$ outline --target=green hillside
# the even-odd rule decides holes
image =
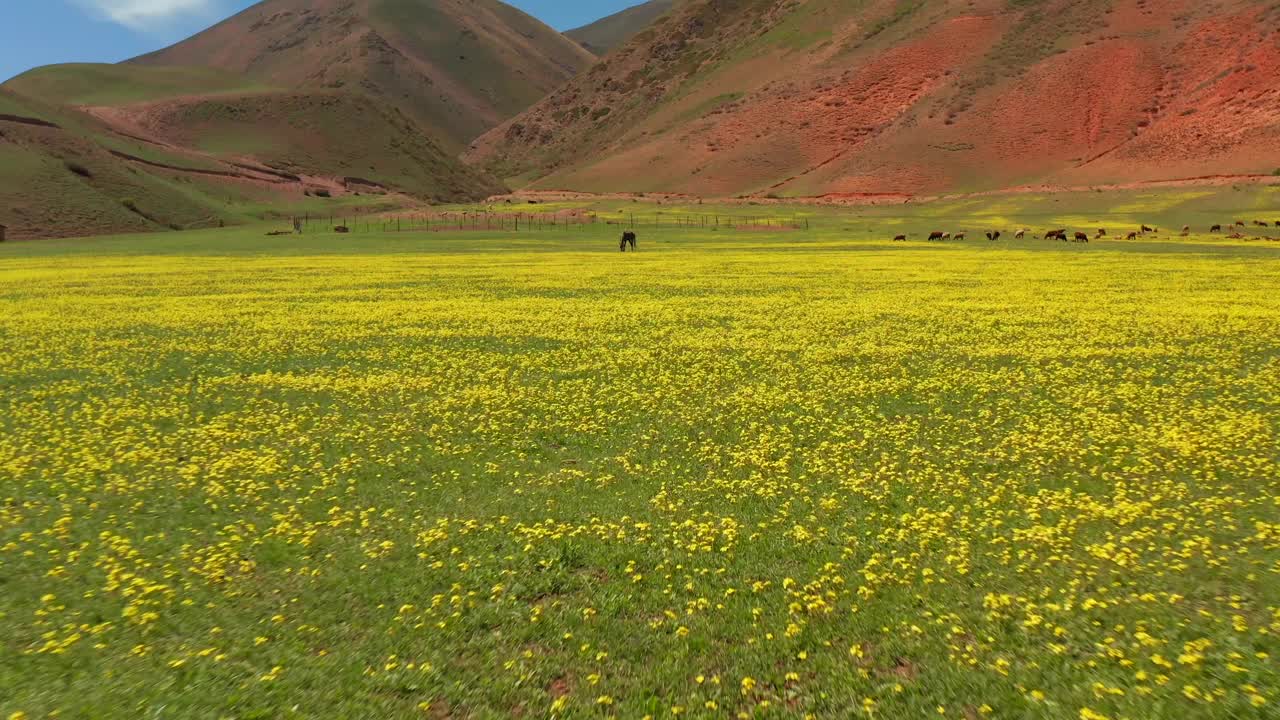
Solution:
[[[420,200],[471,200],[501,189],[496,183],[466,168],[439,150],[407,118],[342,94],[300,95],[261,94],[165,105],[169,111],[190,122],[190,146],[126,134],[89,114],[23,96],[0,86],[0,224],[8,226],[9,239],[60,237],[128,232],[166,231],[233,225],[296,214],[393,207]]]
[[[211,68],[195,67],[160,67],[81,63],[53,65],[33,69],[6,82],[5,87],[20,94],[54,103],[85,106],[119,105],[186,95],[210,95],[271,90],[269,86],[237,74]]]
[[[202,172],[187,173],[165,172],[156,167],[123,159],[123,155],[205,172],[198,162],[115,134],[89,116],[49,105],[0,89],[0,126],[0,224],[8,225],[10,238],[59,236],[216,226],[220,223],[236,223],[246,218],[226,201],[236,193],[221,193],[221,200],[199,183],[187,181],[183,176],[201,176]]]
[[[233,162],[248,156],[272,168],[292,173],[350,179],[357,185],[398,191],[430,201],[449,202],[472,200],[503,191],[501,184],[455,160],[430,139],[411,119],[394,107],[386,107],[362,97],[336,92],[282,92],[197,99],[166,104],[150,111],[149,122],[165,140]]]

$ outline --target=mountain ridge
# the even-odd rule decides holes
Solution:
[[[619,12],[574,29],[568,30],[563,33],[596,55],[604,55],[622,45],[649,27],[674,6],[674,0],[652,0],[626,8]]]
[[[632,41],[522,114],[476,140],[465,158],[531,189],[674,192],[702,195],[817,196],[834,193],[901,193],[907,196],[994,189],[1042,182],[1077,185],[1225,174],[1268,174],[1280,165],[1280,5],[1228,0],[1209,5],[1180,0],[1158,4],[1140,0],[980,0],[946,3],[815,0],[689,0]]]
[[[131,64],[197,66],[226,70],[289,89],[357,90],[379,101],[397,105],[431,132],[445,146],[458,150],[478,134],[526,108],[596,60],[592,54],[529,15],[496,0],[265,0],[179,43],[126,61]]]

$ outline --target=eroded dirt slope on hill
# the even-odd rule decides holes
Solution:
[[[833,193],[930,193],[986,190],[1035,183],[1091,184],[1226,175],[1268,174],[1280,168],[1280,2],[1237,0],[951,0],[944,2],[891,0],[692,0],[539,104],[475,141],[467,158],[535,188],[809,196]]]

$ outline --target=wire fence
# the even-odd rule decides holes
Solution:
[[[629,213],[605,215],[585,212],[551,213],[522,213],[479,211],[457,211],[459,212],[375,214],[364,215],[335,213],[322,215],[306,214],[292,218],[294,231],[304,233],[329,232],[456,232],[475,231],[498,232],[547,232],[598,229],[611,226],[624,229],[664,228],[744,231],[755,230],[809,230],[809,218],[715,214],[664,213]]]

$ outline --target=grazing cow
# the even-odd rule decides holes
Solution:
[[[1001,238],[1002,232],[998,231],[987,232],[987,236],[990,241],[997,241]]]
[[[944,241],[947,240],[951,240],[952,236],[950,232],[944,232],[941,239]]]
[[[1021,229],[1015,233],[1015,239],[1023,239],[1027,231],[1025,229]]]
[[[1214,224],[1210,229],[1210,233],[1217,233],[1222,231],[1222,226],[1219,224]]]
[[[1096,237],[1099,238],[1106,237],[1108,232],[1104,229],[1099,228],[1097,231]]]
[[[1184,236],[1190,234],[1191,229],[1189,225],[1185,225],[1182,229],[1182,233]]]
[[[1086,233],[1077,231],[1074,235],[1075,242],[1089,243],[1089,238]]]
[[[1280,221],[1277,221],[1274,223],[1275,227],[1280,228]]]
[[[1237,220],[1234,225],[1237,227],[1246,227],[1246,225],[1243,221]]]
[[[1145,225],[1141,225],[1141,231],[1142,233],[1155,232],[1155,228],[1149,227]]]
[[[958,240],[966,240],[966,232],[956,233],[953,237],[953,239]]]
[[[1136,240],[1138,236],[1138,232],[1131,232],[1127,235],[1126,239],[1129,240]]]
[[[894,237],[894,241],[906,241],[907,239],[906,235],[901,234]]]
[[[623,233],[620,243],[620,250],[625,253],[629,244],[631,251],[637,251],[637,237],[635,232],[627,231]]]
[[[928,239],[930,241],[940,241],[944,239],[944,233],[937,231],[932,231]]]
[[[1255,220],[1254,223],[1255,226],[1261,227],[1266,228],[1264,227],[1269,227],[1267,223],[1262,221],[1259,221]]]

